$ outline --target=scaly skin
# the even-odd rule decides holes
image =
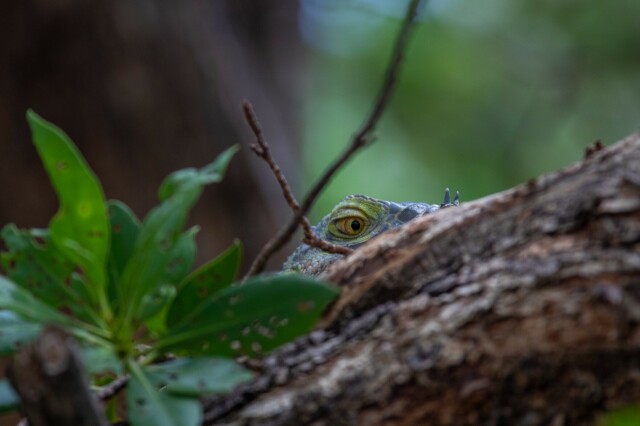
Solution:
[[[312,228],[317,236],[333,244],[351,248],[356,248],[372,238],[386,231],[397,227],[417,217],[434,212],[444,207],[458,204],[458,193],[451,204],[448,188],[442,204],[432,204],[408,202],[392,202],[373,198],[361,195],[350,195],[345,198],[326,216],[316,225]],[[302,243],[287,260],[283,266],[283,271],[296,272],[312,276],[318,276],[332,263],[344,257],[340,254],[329,253]]]

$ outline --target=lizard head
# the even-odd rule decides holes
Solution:
[[[388,230],[399,226],[415,218],[438,210],[441,206],[422,203],[385,201],[361,195],[350,195],[337,204],[331,212],[312,228],[317,236],[333,244],[352,248],[356,248],[372,238]],[[316,276],[323,272],[330,264],[344,257],[344,255],[325,252],[317,248],[302,243],[287,260],[283,266],[284,271],[300,272],[307,275]]]

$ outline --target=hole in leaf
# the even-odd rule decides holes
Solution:
[[[276,325],[278,321],[278,317],[274,316],[271,316],[269,319],[269,324],[272,325]]]
[[[279,327],[283,327],[287,325],[288,323],[288,318],[284,318],[280,320],[278,324]]]
[[[65,161],[60,160],[62,161],[57,161],[55,166],[57,170],[61,171],[62,172],[66,171],[69,167],[68,163]]]
[[[223,333],[222,333],[218,335],[218,339],[222,342],[226,341],[227,339],[227,335]]]
[[[241,332],[243,335],[247,335],[251,332],[251,328],[248,326],[243,328],[242,328]]]
[[[315,301],[302,301],[297,304],[297,310],[302,313],[308,312],[314,309],[315,305]]]
[[[251,349],[255,352],[257,353],[262,351],[262,346],[257,342],[252,342],[251,345]]]
[[[238,295],[236,295],[229,298],[229,305],[234,305],[238,304],[241,300],[241,297]]]
[[[240,341],[236,340],[235,340],[231,342],[230,347],[232,350],[237,351],[241,349],[241,345]]]

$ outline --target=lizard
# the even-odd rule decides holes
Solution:
[[[459,193],[451,200],[448,187],[445,191],[444,199],[442,204],[430,204],[418,202],[395,202],[378,199],[362,195],[350,195],[346,197],[335,206],[332,211],[317,224],[311,228],[318,237],[333,244],[350,248],[357,248],[372,238],[384,232],[402,225],[418,217],[435,212],[445,207],[459,205]],[[310,276],[317,277],[336,261],[345,256],[341,254],[325,252],[321,249],[301,243],[284,263],[282,268],[284,272],[295,272]]]

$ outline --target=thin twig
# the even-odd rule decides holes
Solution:
[[[272,171],[281,188],[283,195],[291,209],[295,211],[299,210],[299,205],[293,194],[287,181],[281,170],[271,155],[269,146],[265,139],[261,126],[250,102],[244,99],[242,105],[246,120],[255,135],[257,143],[250,145],[250,148],[261,158],[266,162]]]
[[[410,35],[413,24],[417,15],[421,0],[411,0],[401,27],[396,39],[390,60],[381,89],[371,112],[358,131],[352,138],[350,144],[343,152],[325,171],[312,187],[290,221],[264,246],[252,264],[247,276],[254,275],[263,271],[269,258],[287,243],[319,195],[337,171],[359,150],[371,143],[373,139],[372,134],[378,122],[388,103],[394,88]]]
[[[129,379],[129,375],[123,375],[118,377],[97,392],[96,391],[96,395],[101,401],[106,401],[110,399],[119,393],[127,384]]]
[[[294,214],[298,212],[300,207],[290,188],[285,176],[273,158],[271,154],[269,146],[264,137],[262,129],[251,104],[247,100],[243,100],[243,108],[245,117],[255,136],[257,143],[249,145],[253,151],[268,164],[281,188],[284,197]],[[349,248],[335,245],[318,237],[314,232],[306,216],[301,216],[301,222],[305,236],[304,242],[310,245],[331,253],[350,254],[353,250]]]

